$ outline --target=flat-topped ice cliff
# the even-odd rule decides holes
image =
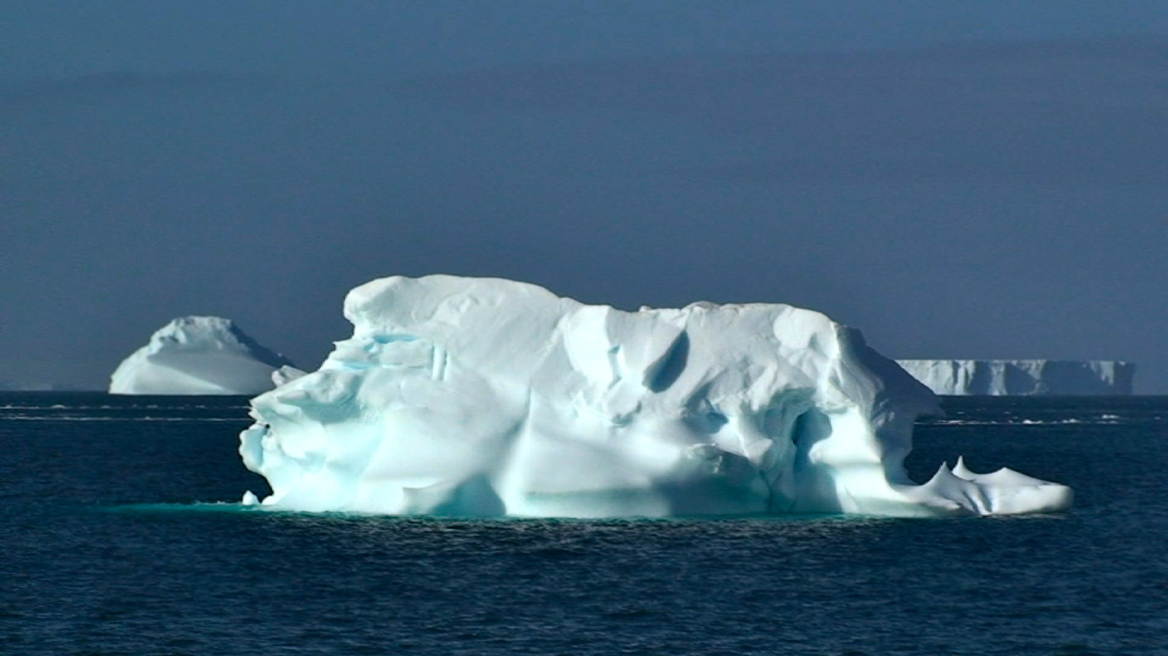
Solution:
[[[284,365],[273,371],[270,376],[273,385],[277,387],[307,374],[306,372],[290,365]]]
[[[504,280],[433,276],[385,278],[356,288],[346,297],[345,316],[355,325],[352,338],[339,342],[320,369],[252,400],[253,426],[241,434],[240,453],[247,468],[266,477],[273,491],[261,504],[276,509],[412,514],[602,517],[842,512],[888,515],[991,514],[1060,510],[1071,505],[1071,489],[1003,469],[986,476],[943,464],[924,486],[909,480],[902,462],[911,449],[913,422],[919,414],[937,412],[937,397],[890,361],[866,346],[860,333],[816,312],[778,304],[718,305],[700,302],[683,308],[626,312],[558,297],[539,286]],[[245,503],[259,502],[249,491]]]
[[[252,395],[270,390],[295,370],[288,358],[263,347],[225,318],[193,316],[175,319],[154,333],[147,344],[122,362],[112,375],[109,391],[115,394],[205,395]]]
[[[905,370],[936,393],[943,395],[1131,395],[1135,364],[1116,361],[998,360],[896,360]]]

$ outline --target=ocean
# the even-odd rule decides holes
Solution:
[[[961,454],[975,472],[1005,466],[1074,487],[1077,507],[1063,514],[998,518],[896,519],[833,516],[650,520],[469,520],[274,513],[238,505],[245,490],[266,494],[265,480],[243,469],[236,451],[239,431],[249,424],[245,397],[123,397],[86,393],[0,393],[0,655],[227,654],[443,654],[605,654],[1008,655],[1168,654],[1168,397],[1056,398],[946,398],[947,417],[919,424],[908,466],[918,482]]]

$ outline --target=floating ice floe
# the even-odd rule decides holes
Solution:
[[[244,465],[267,478],[273,494],[261,500],[247,492],[245,503],[302,511],[547,517],[684,516],[777,513],[857,513],[894,516],[979,515],[1056,511],[1071,506],[1071,489],[1005,470],[985,475],[971,474],[961,462],[920,486],[909,480],[902,463],[911,449],[914,419],[938,411],[936,396],[896,365],[867,346],[859,332],[816,312],[778,304],[717,305],[699,302],[680,309],[649,309],[627,312],[559,297],[538,286],[505,280],[433,276],[375,280],[348,293],[344,313],[354,326],[353,337],[338,343],[321,368],[252,400],[255,425],[240,434]]]

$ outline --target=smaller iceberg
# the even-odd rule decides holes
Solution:
[[[285,380],[290,380],[299,372],[287,358],[261,345],[225,318],[208,316],[190,316],[175,319],[152,335],[148,344],[136,351],[122,362],[112,375],[109,390],[110,394],[141,395],[253,395],[269,391]]]

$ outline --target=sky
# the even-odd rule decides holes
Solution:
[[[126,1],[0,1],[0,380],[65,383],[102,390],[115,366],[171,318],[199,313],[230,317],[257,340],[312,370],[350,329],[340,313],[345,291],[376,277],[438,273],[498,276],[538,283],[562,295],[628,309],[714,302],[784,302],[814,308],[863,331],[870,344],[891,358],[1121,359],[1137,362],[1136,391],[1168,395],[1168,89],[1168,4],[1160,1],[728,0]]]

